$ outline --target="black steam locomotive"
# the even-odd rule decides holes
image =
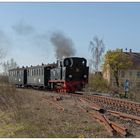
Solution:
[[[78,90],[82,90],[84,86],[88,83],[88,78],[89,68],[87,65],[87,61],[85,58],[75,57],[68,57],[57,61],[57,63],[56,64],[52,64],[44,65],[44,64],[36,66],[18,68],[9,70],[9,81],[10,83],[18,86],[19,87],[31,87],[44,88],[50,90],[54,90],[60,92],[74,92]]]

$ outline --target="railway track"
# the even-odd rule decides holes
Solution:
[[[88,100],[87,99],[79,98],[78,101],[80,102],[80,106],[78,106],[81,110],[85,112],[100,123],[100,124],[104,126],[108,132],[109,132],[110,136],[114,136],[114,135],[118,134],[124,137],[126,137],[132,134],[128,131],[127,127],[126,127],[123,125],[109,120],[106,115],[107,110],[102,109],[101,107],[94,103],[94,104]]]
[[[116,98],[103,96],[95,95],[83,95],[73,94],[72,96],[78,97],[82,98],[81,97],[85,99],[87,99],[101,106],[107,110],[109,106],[109,109],[111,106],[111,110],[126,112],[126,113],[138,116],[140,116],[140,103],[129,101],[124,99],[120,99]]]
[[[135,123],[138,125],[140,125],[140,115],[139,117],[140,111],[140,104],[135,102],[129,101],[122,99],[115,98],[103,96],[93,95],[83,95],[75,94],[57,93],[60,95],[69,95],[70,97],[75,99],[79,101],[77,102],[81,102],[79,106],[78,104],[80,103],[77,103],[78,106],[81,110],[89,115],[103,125],[104,125],[108,132],[109,132],[110,136],[114,136],[115,132],[116,133],[124,137],[126,137],[132,135],[128,129],[124,124],[113,122],[113,121],[108,119],[109,117],[107,116],[113,116],[117,117],[114,119],[118,120],[122,119],[122,120],[131,122],[131,124]],[[126,109],[126,113],[124,113],[125,111]],[[84,108],[83,106],[84,104]],[[88,110],[87,108],[88,106]],[[116,110],[117,108],[117,112]]]

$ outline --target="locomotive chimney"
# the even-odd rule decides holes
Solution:
[[[132,49],[130,49],[130,53],[132,53]]]

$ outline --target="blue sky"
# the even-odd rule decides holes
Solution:
[[[88,3],[46,3],[9,3],[4,3],[0,2],[0,47],[4,48],[7,52],[5,60],[12,58],[21,66],[32,65],[37,65],[37,64],[54,62],[56,61],[54,47],[50,40],[50,37],[53,32],[59,31],[63,32],[65,36],[73,41],[74,47],[76,51],[76,56],[80,56],[88,59],[90,58],[89,47],[89,43],[92,38],[97,35],[98,37],[103,38],[105,45],[105,50],[119,48],[126,48],[131,49],[134,51],[140,52],[140,3],[94,3],[96,2]]]

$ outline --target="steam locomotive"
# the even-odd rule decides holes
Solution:
[[[87,65],[87,61],[85,58],[77,57],[69,57],[58,60],[57,59],[57,63],[44,65],[46,64],[34,66],[18,68],[9,70],[9,83],[13,84],[19,87],[35,87],[40,88],[57,91],[58,92],[74,92],[78,90],[78,91],[83,89],[88,82],[88,78],[89,68]]]

